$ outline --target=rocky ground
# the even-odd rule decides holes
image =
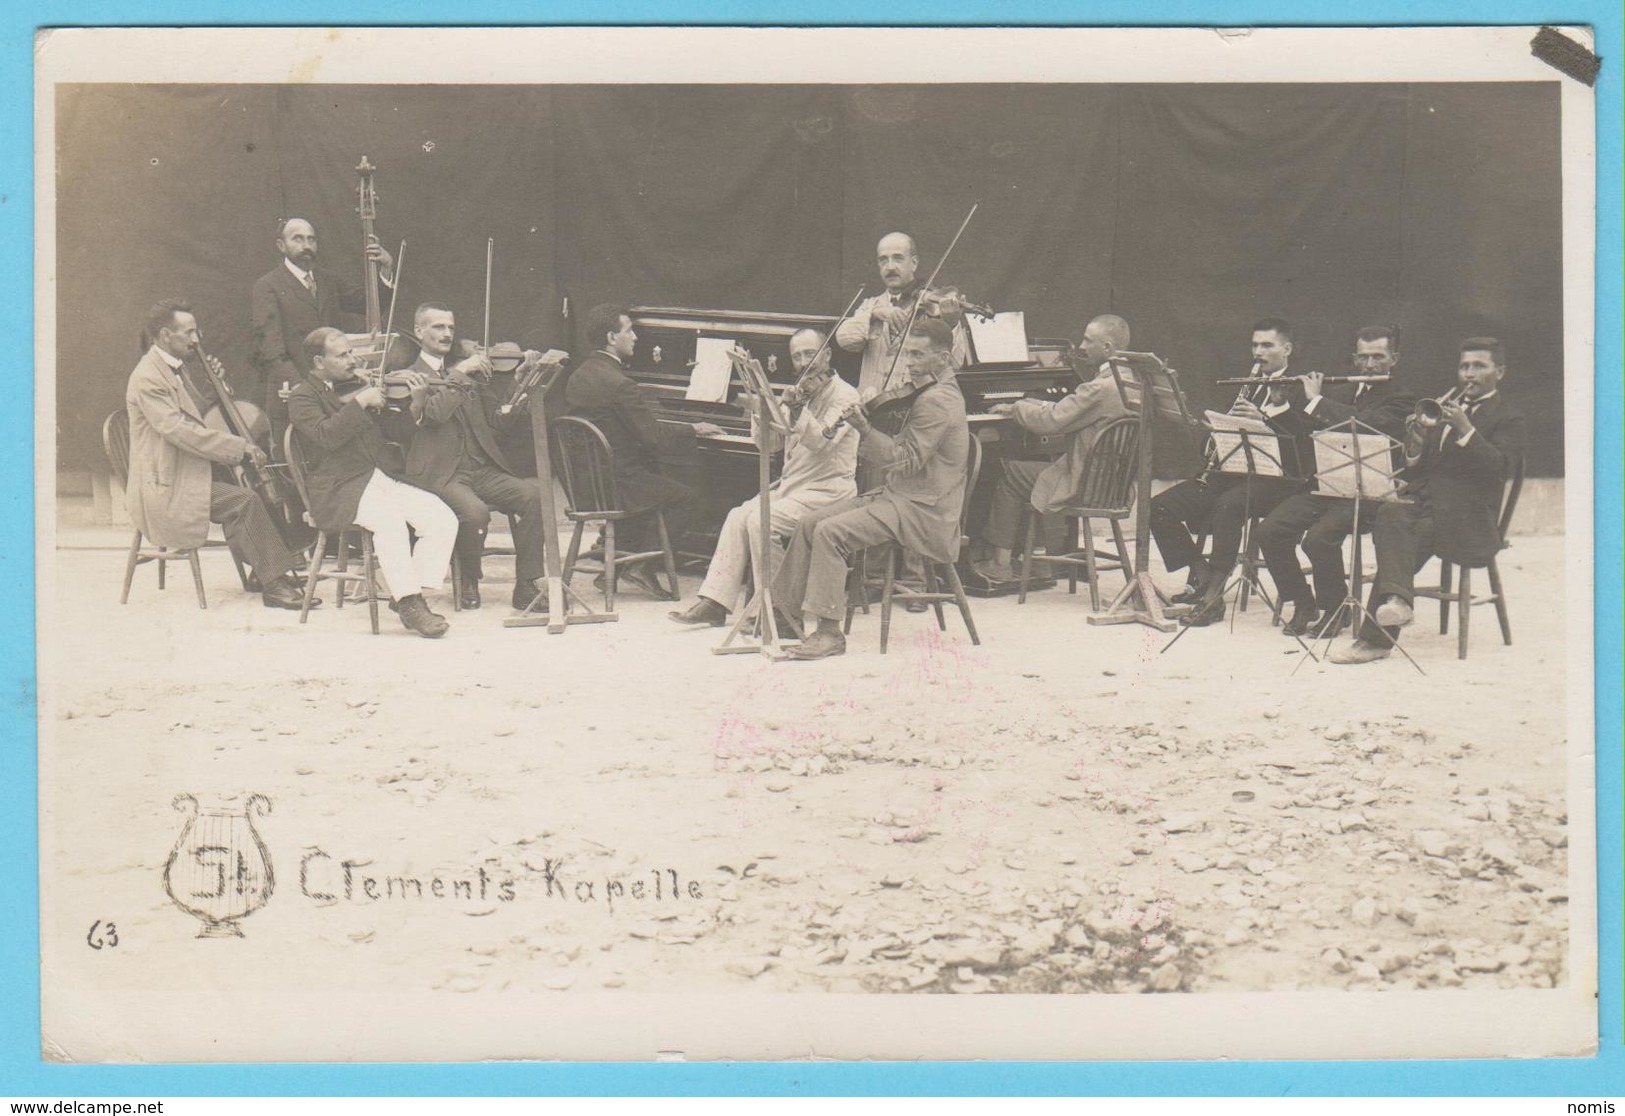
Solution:
[[[549,633],[501,628],[502,608],[452,615],[453,632],[435,644],[408,636],[386,612],[384,636],[368,636],[364,612],[324,608],[305,626],[242,598],[221,551],[209,554],[210,610],[196,610],[184,580],[160,595],[144,569],[128,607],[116,604],[121,561],[114,551],[59,551],[55,576],[72,591],[46,623],[47,734],[42,744],[47,957],[80,941],[92,919],[118,917],[125,959],[141,958],[139,985],[216,977],[247,989],[290,986],[493,995],[505,989],[975,993],[1548,988],[1569,979],[1568,812],[1562,612],[1536,610],[1536,576],[1560,567],[1561,538],[1519,539],[1504,565],[1518,643],[1502,647],[1488,609],[1475,620],[1472,659],[1420,624],[1406,639],[1427,677],[1398,660],[1346,669],[1305,662],[1256,605],[1230,630],[1195,631],[1163,655],[1163,637],[1139,627],[1086,627],[1087,598],[1064,593],[974,602],[982,647],[924,617],[899,615],[889,656],[877,654],[877,618],[858,618],[849,655],[816,665],[711,656],[720,633],[678,630],[655,601],[627,596],[618,623]],[[257,825],[277,870],[276,892],[232,943],[196,943],[197,924],[162,892],[162,869],[184,821],[170,803],[181,792],[235,802],[260,792],[275,806]]]

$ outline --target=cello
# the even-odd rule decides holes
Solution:
[[[271,425],[263,410],[246,400],[237,400],[225,382],[222,364],[203,350],[200,336],[192,354],[204,372],[216,399],[203,416],[204,424],[212,429],[229,433],[244,439],[270,456]],[[294,504],[289,498],[281,479],[270,466],[260,464],[251,457],[231,467],[241,485],[255,492],[270,513],[288,526],[294,523]]]

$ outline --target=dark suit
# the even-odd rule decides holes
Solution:
[[[970,449],[964,397],[953,375],[924,389],[913,401],[896,438],[873,429],[865,432],[859,449],[860,460],[875,466],[886,482],[875,491],[822,508],[802,518],[772,587],[775,603],[791,617],[806,612],[825,620],[844,616],[847,561],[856,551],[891,541],[939,563],[955,561],[961,539],[959,530]]]
[[[661,509],[666,519],[670,538],[675,542],[683,534],[694,493],[689,488],[659,472],[661,456],[692,453],[695,442],[690,425],[662,423],[639,385],[627,375],[621,363],[605,351],[593,352],[566,375],[562,388],[554,388],[549,398],[561,398],[564,413],[590,420],[601,430],[613,450],[616,493],[622,510],[634,515],[617,526],[617,545],[629,552],[659,549],[658,533],[651,512]]]
[[[1149,524],[1166,568],[1171,571],[1189,566],[1199,555],[1192,532],[1205,526],[1210,534],[1210,565],[1215,577],[1227,576],[1238,556],[1246,518],[1264,516],[1307,486],[1307,480],[1278,477],[1256,477],[1213,471],[1198,478],[1181,482],[1152,499]],[[1283,471],[1300,478],[1313,471],[1313,448],[1309,436],[1315,428],[1315,419],[1304,410],[1307,400],[1300,383],[1292,382],[1283,388],[1288,410],[1268,418],[1273,430],[1282,435]],[[1254,403],[1267,399],[1268,389],[1261,384],[1250,393]]]
[[[1370,600],[1372,609],[1388,595],[1413,602],[1415,573],[1433,555],[1464,565],[1484,565],[1495,555],[1501,543],[1498,527],[1504,485],[1526,448],[1526,420],[1498,391],[1468,410],[1474,431],[1464,447],[1448,423],[1427,430],[1421,457],[1405,469],[1414,496],[1411,504],[1383,504],[1376,517],[1374,540],[1378,569]],[[1398,629],[1387,630],[1387,640],[1368,618],[1359,634],[1369,642],[1387,647]]]
[[[448,382],[443,370],[433,370],[420,355],[409,368],[427,376],[432,382],[419,423],[411,434],[406,456],[406,482],[435,493],[456,512],[459,522],[456,555],[465,580],[477,582],[482,574],[481,559],[492,507],[514,516],[514,542],[516,553],[516,577],[524,582],[544,575],[544,535],[539,483],[514,476],[499,445],[495,423],[503,422],[494,393],[483,388],[465,389]]]
[[[353,523],[358,505],[375,469],[388,473],[389,449],[377,419],[354,401],[341,402],[331,387],[314,376],[306,374],[287,400],[289,417],[311,466],[305,475],[311,515],[320,529],[330,532],[341,530]]]
[[[1341,547],[1354,527],[1354,501],[1299,492],[1280,503],[1256,529],[1261,551],[1281,599],[1299,602],[1314,600],[1320,610],[1336,609],[1348,591]],[[1414,394],[1393,381],[1370,385],[1331,385],[1308,415],[1315,431],[1354,419],[1402,442],[1406,423],[1417,402]],[[1310,560],[1314,578],[1313,595],[1304,577],[1295,551],[1300,543]],[[1361,531],[1370,531],[1376,515],[1377,504],[1363,505]]]
[[[317,291],[313,293],[289,271],[286,261],[279,261],[275,267],[255,281],[251,292],[252,361],[258,377],[255,393],[263,399],[279,446],[287,420],[287,407],[278,394],[283,384],[297,385],[311,367],[304,351],[304,338],[318,327],[362,328],[358,317],[346,322],[346,315],[360,315],[366,306],[363,288],[319,267],[313,269]]]

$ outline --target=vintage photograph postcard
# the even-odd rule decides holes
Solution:
[[[1300,1059],[1584,1056],[1597,1048],[1592,462],[1595,122],[1586,28],[1252,29],[73,29],[36,40],[40,920],[43,1057],[69,1063],[735,1059]]]

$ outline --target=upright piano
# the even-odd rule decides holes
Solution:
[[[687,549],[708,552],[729,509],[756,493],[757,451],[749,436],[749,421],[732,401],[719,403],[685,399],[699,337],[731,339],[757,357],[773,383],[788,386],[797,378],[787,348],[794,332],[811,327],[827,333],[837,323],[835,316],[638,306],[629,311],[638,339],[629,375],[650,390],[662,421],[687,424],[706,420],[724,429],[724,434],[699,437],[694,462],[666,461],[667,471],[700,494]],[[1051,459],[1063,453],[1068,436],[1037,436],[989,412],[993,405],[1022,398],[1061,399],[1079,382],[1072,364],[1073,346],[1066,340],[1031,339],[1028,362],[966,365],[956,378],[965,397],[970,428],[984,446],[983,465],[967,523],[967,533],[976,538],[986,520],[1000,459]],[[835,371],[855,384],[860,356],[830,345]],[[976,591],[969,577],[966,588]]]

